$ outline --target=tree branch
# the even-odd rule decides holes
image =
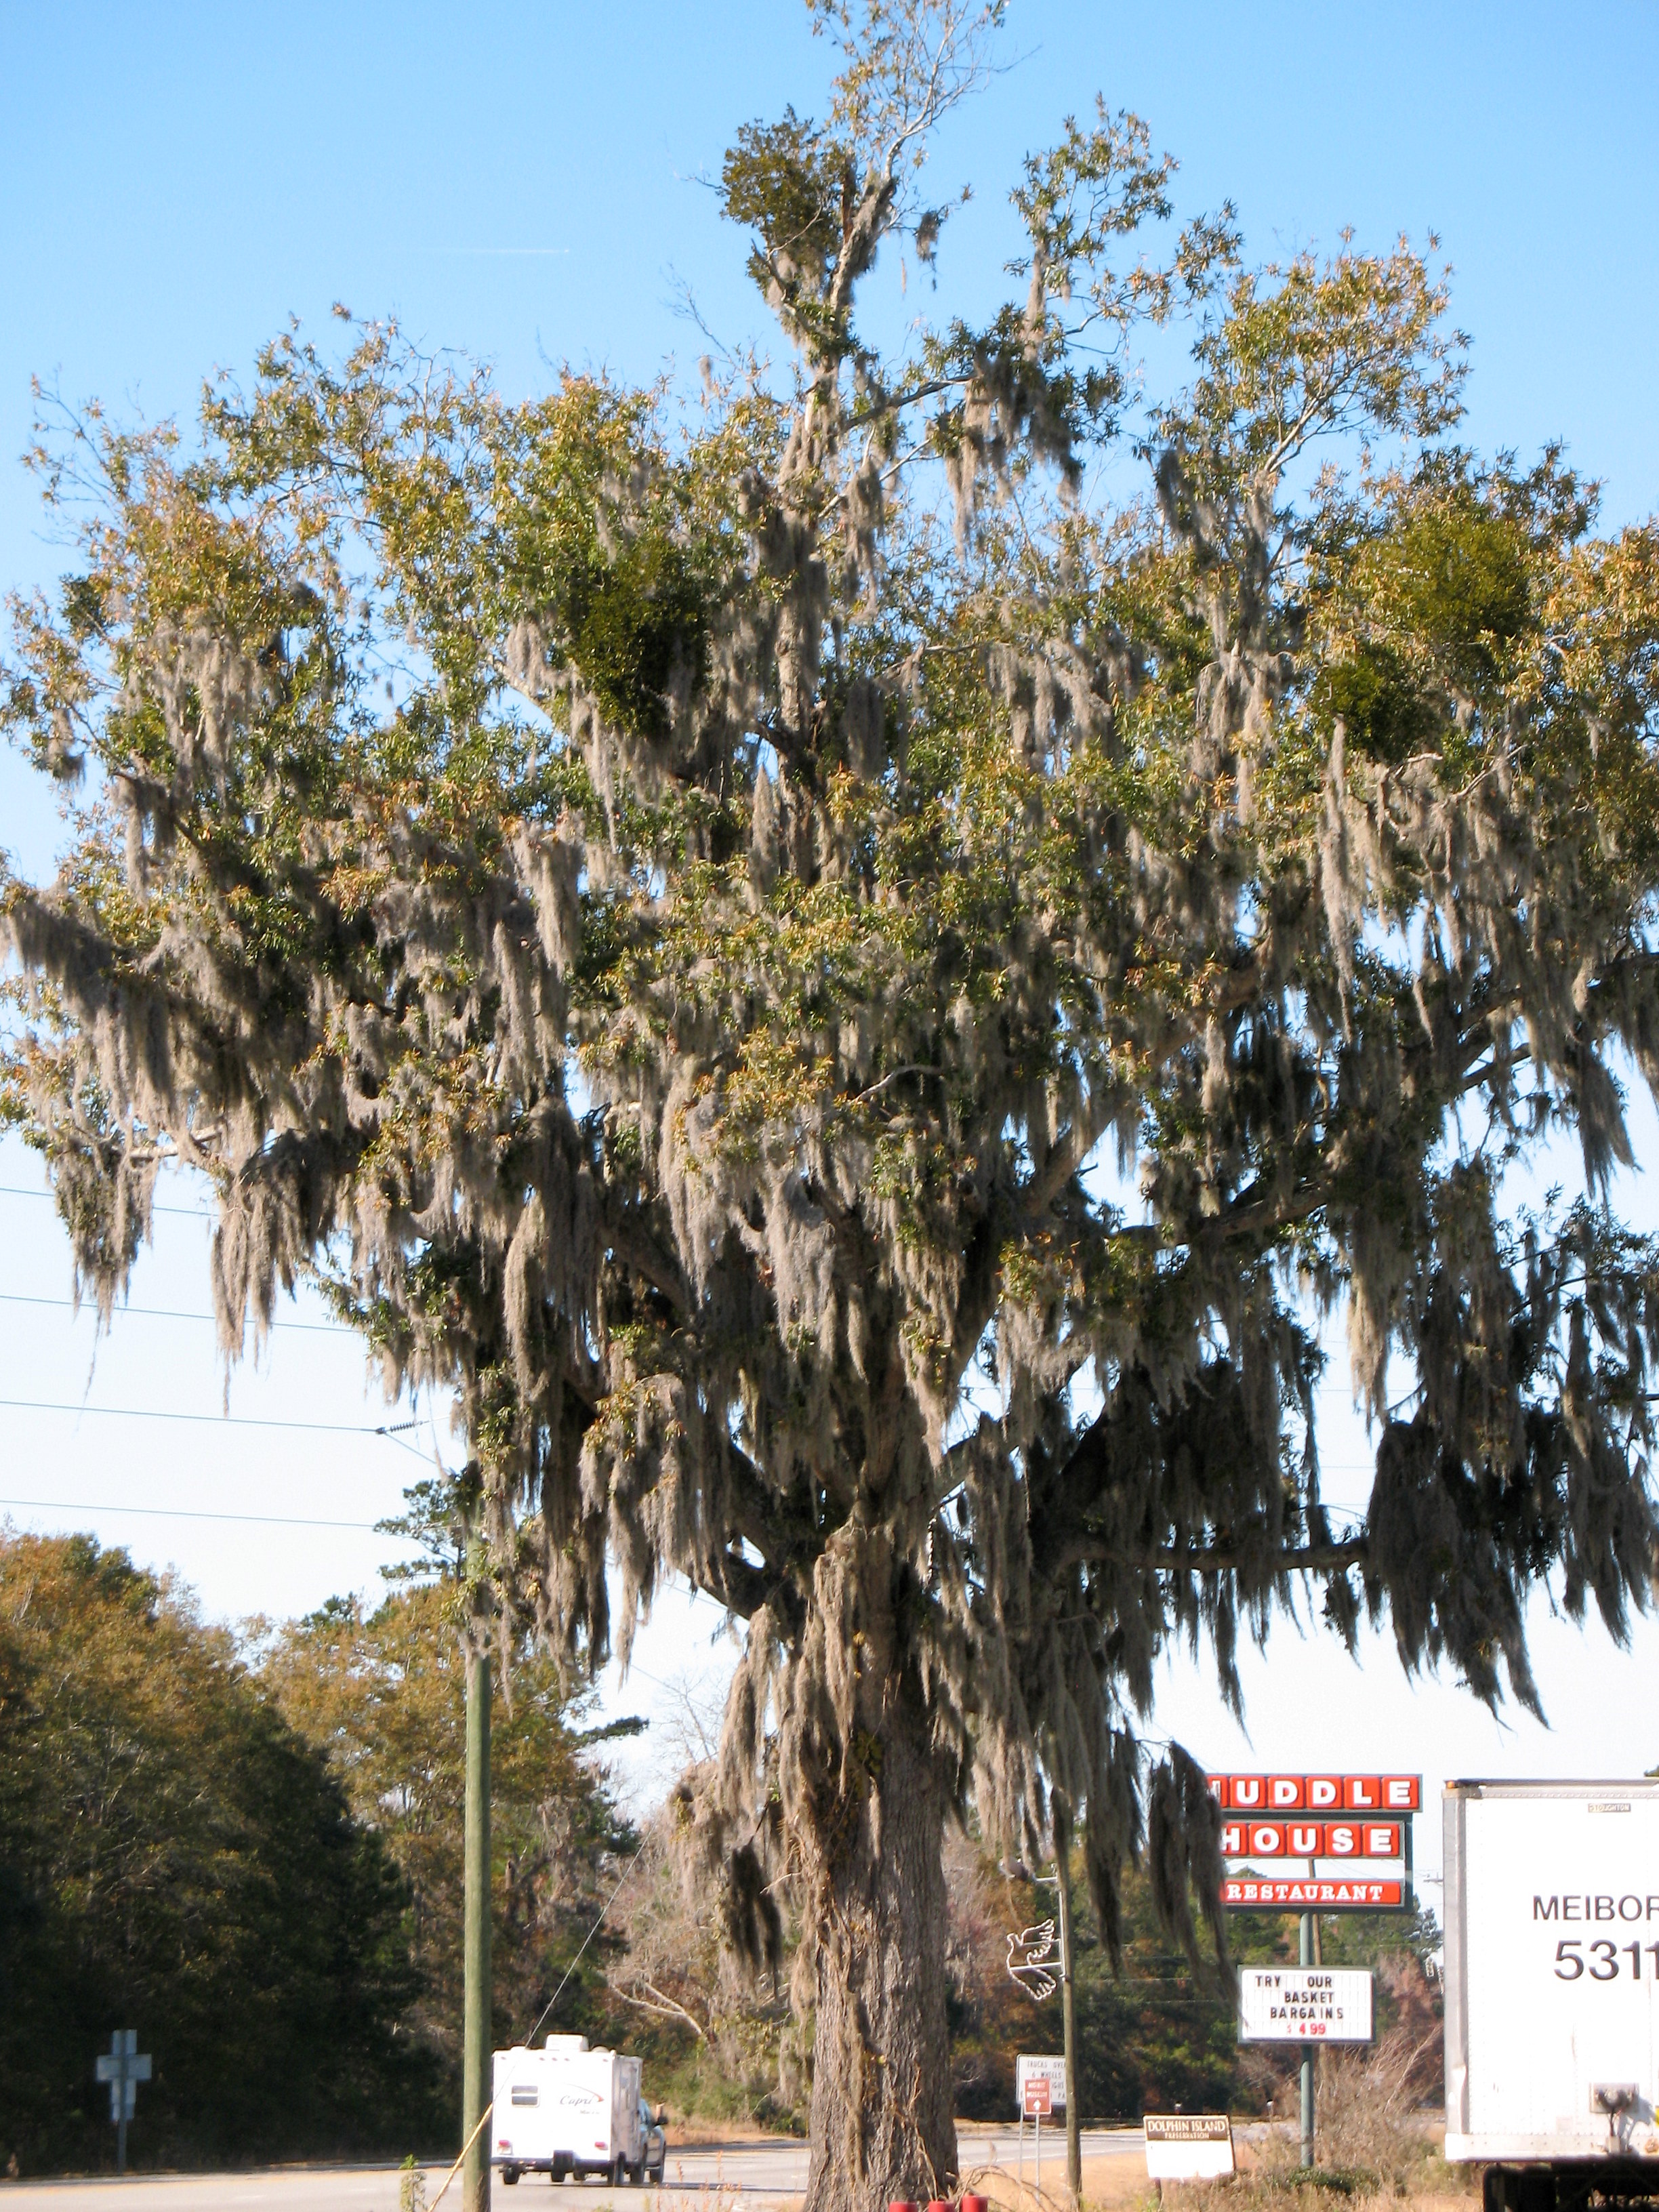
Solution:
[[[688,2008],[641,1977],[636,1988],[649,1993],[645,1996],[624,1986],[613,1977],[606,1976],[606,1983],[612,1993],[627,2003],[654,2015],[681,2021],[690,2027],[701,2041],[708,2041],[705,2029]]]

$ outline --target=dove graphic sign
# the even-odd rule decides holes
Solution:
[[[1285,1771],[1273,1773],[1210,1775],[1207,1785],[1224,1813],[1219,1849],[1226,1869],[1221,1902],[1232,1909],[1307,1911],[1410,1910],[1412,1904],[1412,1817],[1421,1807],[1421,1777],[1404,1774]]]
[[[1007,1935],[1007,1966],[1011,1978],[1030,1996],[1040,2001],[1052,1995],[1056,1986],[1060,1961],[1055,1921],[1048,1919]]]

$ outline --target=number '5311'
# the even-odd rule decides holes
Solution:
[[[1571,1982],[1588,1974],[1591,1979],[1606,1983],[1618,1978],[1627,1970],[1620,1965],[1620,1957],[1629,1959],[1628,1974],[1638,1980],[1642,1978],[1642,1958],[1644,1950],[1653,1962],[1650,1975],[1659,1978],[1659,1942],[1643,1946],[1634,1942],[1620,1946],[1605,1938],[1582,1944],[1580,1939],[1564,1939],[1557,1944],[1555,1977]]]

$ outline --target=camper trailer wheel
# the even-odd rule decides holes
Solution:
[[[504,2185],[510,2186],[515,2185],[520,2179],[520,2169],[513,2166],[505,2166],[501,2170],[501,2178]]]

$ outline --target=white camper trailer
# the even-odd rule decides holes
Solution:
[[[642,2103],[640,2058],[590,2048],[584,2036],[550,2035],[539,2051],[523,2046],[494,2053],[491,2164],[510,2186],[526,2172],[547,2172],[554,2181],[598,2175],[616,2185],[649,2179],[660,2185],[665,2161],[665,2140],[660,2125]]]

